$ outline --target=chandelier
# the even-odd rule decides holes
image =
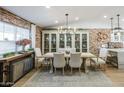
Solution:
[[[60,33],[67,34],[72,34],[76,33],[76,27],[72,28],[68,25],[69,21],[68,19],[70,18],[68,18],[69,14],[67,13],[66,15],[65,13],[66,21],[65,27],[62,27],[62,26],[58,28],[58,32]]]

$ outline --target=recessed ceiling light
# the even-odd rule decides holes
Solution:
[[[79,20],[79,17],[75,17],[75,20]]]
[[[44,6],[47,8],[52,8],[49,6]]]
[[[59,23],[57,19],[55,22],[56,24]]]
[[[72,28],[70,27],[69,25],[68,29]]]
[[[106,14],[104,17],[105,18],[107,18]]]

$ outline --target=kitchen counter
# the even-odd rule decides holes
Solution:
[[[124,48],[119,48],[117,49],[108,49],[108,52],[111,57],[110,56],[110,61],[113,65],[117,66],[118,69],[124,69]]]
[[[119,52],[124,52],[124,48],[119,48],[115,49],[107,49],[108,51]]]

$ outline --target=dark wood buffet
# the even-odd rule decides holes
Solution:
[[[22,54],[18,54],[14,56],[5,58],[1,58],[0,61],[0,86],[11,86],[16,82],[30,71],[35,67],[35,56],[34,52],[26,52]]]

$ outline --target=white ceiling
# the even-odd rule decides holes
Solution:
[[[121,26],[124,26],[124,20],[122,22],[122,19],[124,19],[124,11],[124,7],[118,6],[99,6],[52,6],[49,9],[43,6],[4,6],[2,7],[19,16],[20,16],[25,19],[30,21],[42,27],[52,27],[61,25],[65,25],[65,13],[69,13],[69,25],[72,26],[80,27],[85,28],[110,28],[110,17],[114,17],[114,23],[118,22],[117,21],[117,17],[115,16],[119,13],[121,16],[120,15],[121,21]],[[79,17],[79,20],[77,21],[76,22],[75,17]],[[57,25],[55,22],[57,19],[59,23]],[[108,18],[104,18],[105,14],[107,17]]]

